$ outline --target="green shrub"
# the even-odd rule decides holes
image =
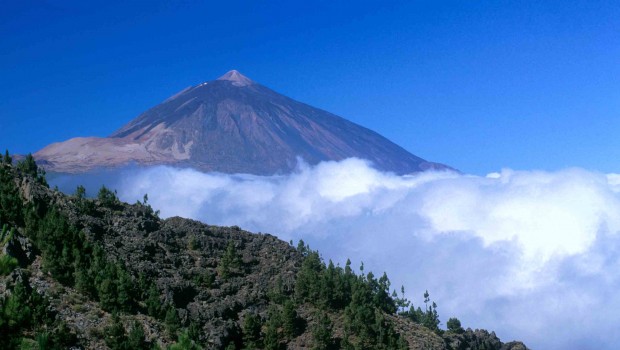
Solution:
[[[18,265],[17,259],[11,256],[5,254],[0,256],[0,275],[4,276],[7,275],[13,271]]]

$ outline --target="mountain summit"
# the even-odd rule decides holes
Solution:
[[[222,80],[229,81],[233,82],[233,85],[238,86],[245,86],[249,85],[254,84],[254,82],[236,70],[232,70],[217,79],[218,80]]]
[[[186,88],[145,112],[106,138],[91,137],[70,139],[64,142],[51,144],[33,155],[48,171],[73,173],[88,171],[97,168],[117,167],[131,163],[142,165],[166,164],[227,173],[247,173],[264,175],[292,172],[300,158],[311,164],[323,161],[356,157],[370,160],[378,169],[404,174],[445,166],[427,161],[410,153],[375,132],[330,113],[291,99],[253,81],[234,69],[215,80]]]

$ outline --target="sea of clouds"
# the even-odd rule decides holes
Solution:
[[[163,166],[124,169],[92,176],[60,176],[50,181],[70,193],[82,182],[93,193],[102,182],[117,190],[121,199],[133,203],[148,192],[149,202],[164,217],[183,216],[218,225],[237,225],[247,230],[273,234],[286,241],[302,239],[321,252],[323,257],[343,265],[348,257],[356,267],[363,261],[366,271],[372,270],[377,275],[386,270],[396,291],[404,284],[407,298],[422,306],[422,295],[427,289],[436,303],[444,326],[449,317],[458,317],[465,327],[493,329],[503,341],[522,340],[532,349],[614,349],[620,341],[620,292],[620,175],[598,173],[576,168],[552,172],[503,170],[483,177],[449,172],[429,172],[403,176],[377,171],[367,161],[352,159],[309,166],[301,162],[294,174],[278,176],[229,175]]]

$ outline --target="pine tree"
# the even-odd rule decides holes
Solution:
[[[363,277],[360,276],[360,279],[356,286],[350,303],[345,309],[345,330],[352,334],[356,334],[359,338],[361,343],[371,342],[375,337],[374,330],[372,326],[375,322],[375,311],[373,305],[371,292],[369,287],[364,281]]]
[[[297,336],[299,328],[298,323],[298,315],[294,304],[291,300],[287,300],[283,306],[281,320],[282,318],[282,326],[284,335],[289,339],[291,339]]]
[[[269,350],[277,350],[281,348],[280,341],[281,341],[281,337],[277,329],[282,325],[280,313],[275,305],[272,305],[268,311],[268,316],[266,324],[266,330],[264,338],[264,349]]]
[[[202,348],[192,340],[189,335],[187,331],[186,331],[179,334],[177,342],[169,347],[169,350],[199,350]]]
[[[135,294],[134,287],[134,282],[133,280],[126,270],[122,264],[116,264],[116,286],[117,292],[116,303],[121,310],[127,311],[131,311],[134,307]]]
[[[116,264],[107,264],[102,271],[98,271],[95,280],[98,298],[102,308],[108,311],[119,311],[117,282],[118,280]]]
[[[32,176],[39,183],[44,186],[49,187],[45,178],[45,170],[38,168],[38,167],[31,153],[29,153],[25,158],[17,163],[17,169],[24,174]]]
[[[86,194],[86,190],[84,186],[80,185],[78,185],[75,192],[75,195],[78,200],[81,200],[85,198]]]
[[[116,195],[116,191],[113,192],[104,185],[103,184],[98,193],[97,198],[99,200],[101,205],[109,208],[113,208],[117,206],[120,202]]]
[[[437,310],[437,306],[435,302],[431,302],[430,298],[430,294],[426,290],[424,294],[425,311],[422,318],[422,324],[429,329],[437,332],[439,331],[439,327],[440,322],[439,317]]]
[[[149,346],[145,339],[145,335],[143,327],[141,323],[136,320],[133,324],[128,336],[127,341],[127,349],[149,349]]]
[[[324,268],[324,266],[317,251],[309,251],[307,254],[302,263],[300,270],[297,275],[295,290],[295,298],[299,301],[310,301],[315,302],[320,300],[321,292],[321,288],[319,283],[321,280],[321,273]]]
[[[280,340],[276,324],[272,321],[268,321],[266,326],[266,331],[264,339],[264,350],[278,350],[281,348],[280,344]]]
[[[399,299],[395,289],[392,296],[396,303],[398,309],[402,314],[409,307],[411,303],[405,298],[405,290],[404,286],[401,286],[401,296]]]
[[[11,294],[6,301],[3,308],[3,318],[9,328],[16,329],[23,327],[27,327],[31,317],[31,309],[28,302],[29,298],[29,295],[24,284],[20,279],[14,285]]]
[[[200,336],[201,330],[199,324],[193,321],[190,321],[190,325],[187,329],[187,334],[189,338],[193,341],[197,342],[200,340]]]
[[[10,157],[8,149],[6,149],[5,152],[4,157],[3,155],[2,163],[9,165],[13,164],[12,163],[12,158]]]
[[[262,347],[261,341],[261,331],[262,323],[259,316],[255,314],[251,313],[245,316],[242,330],[243,334],[243,341],[245,349],[256,349]]]
[[[391,284],[388,277],[385,271],[381,278],[375,283],[373,282],[374,286],[375,284],[374,301],[375,305],[387,313],[392,314],[396,312],[397,308],[394,299],[390,298],[389,289]]]
[[[17,226],[21,226],[24,224],[23,205],[22,200],[15,182],[11,168],[3,166],[0,169],[0,223],[2,223]]]
[[[234,242],[230,240],[227,245],[225,253],[221,259],[217,269],[220,276],[225,279],[229,278],[233,273],[241,267],[241,259],[237,253]]]
[[[146,301],[147,313],[151,316],[160,319],[162,312],[162,310],[159,291],[153,282],[148,290],[148,295]]]
[[[313,347],[311,348],[314,350],[330,350],[333,346],[333,324],[325,312],[320,312],[315,316],[316,322],[312,328]]]
[[[446,324],[448,331],[455,333],[463,333],[464,331],[464,329],[462,328],[460,320],[459,320],[456,318],[450,318],[447,322]]]
[[[112,322],[109,326],[104,329],[105,342],[108,347],[113,350],[125,350],[127,341],[127,336],[123,325],[118,314],[113,312],[112,317]]]
[[[164,321],[168,335],[172,338],[176,335],[178,329],[180,328],[181,324],[176,308],[173,307],[175,306],[170,305],[167,310]]]
[[[0,276],[5,276],[12,272],[18,265],[18,260],[13,257],[7,254],[0,254]]]

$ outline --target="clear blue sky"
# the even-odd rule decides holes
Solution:
[[[225,5],[209,1],[97,1],[23,0],[3,2],[0,20],[0,147],[18,153],[33,152],[48,144],[78,136],[104,136],[186,86],[217,78],[230,69],[236,69],[258,82],[295,99],[322,108],[377,131],[418,156],[454,166],[464,172],[482,174],[502,168],[552,170],[574,166],[605,172],[620,172],[620,1],[284,1],[227,1]]]

